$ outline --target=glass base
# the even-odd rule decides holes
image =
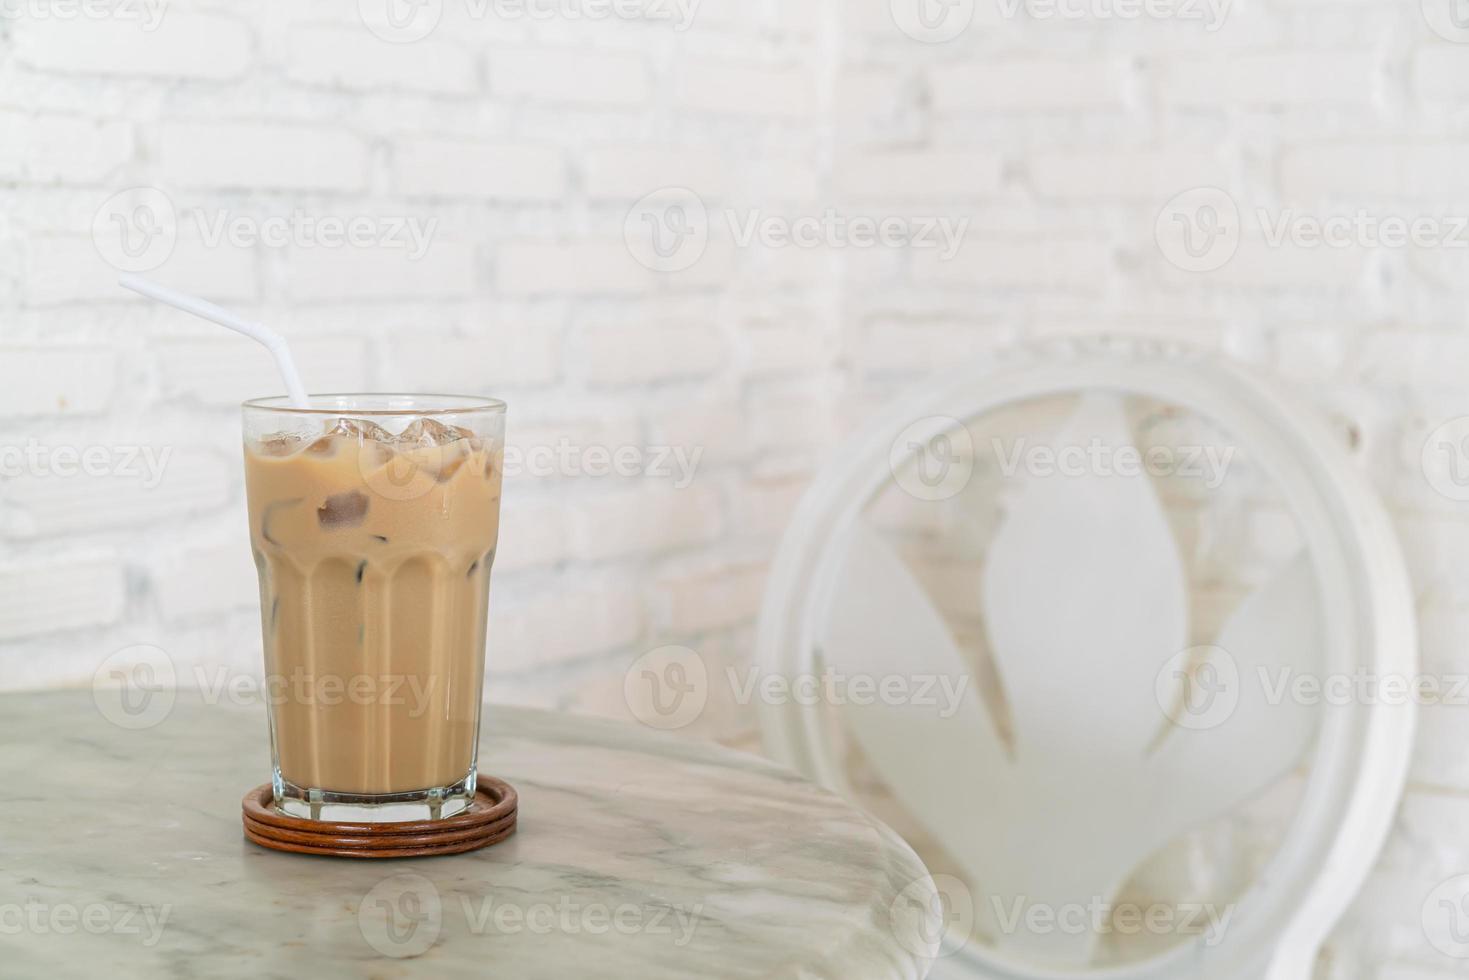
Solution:
[[[276,809],[289,816],[306,819],[337,822],[386,823],[445,819],[464,812],[473,800],[476,792],[476,774],[473,769],[465,779],[451,786],[389,794],[356,794],[301,787],[287,781],[276,768],[272,778]]]

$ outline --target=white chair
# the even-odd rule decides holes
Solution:
[[[974,472],[968,424],[997,411],[1074,395],[1072,412],[1047,426],[1055,445],[1130,446],[1133,435],[1123,411],[1126,395],[1172,405],[1221,427],[1277,489],[1296,519],[1302,550],[1237,606],[1209,645],[1189,643],[1189,590],[1170,527],[1150,476],[1087,473],[1060,480],[1019,472],[1002,480],[1001,518],[995,527],[949,527],[982,543],[982,570],[962,587],[975,592],[1007,717],[998,717],[993,699],[966,695],[948,718],[920,699],[842,698],[837,706],[782,699],[760,705],[767,752],[837,791],[857,798],[837,742],[855,743],[871,768],[974,885],[965,914],[991,939],[936,952],[934,976],[992,978],[1104,976],[1134,980],[1297,980],[1310,976],[1322,943],[1359,889],[1382,845],[1405,781],[1416,714],[1409,703],[1306,703],[1264,691],[1266,677],[1412,677],[1417,657],[1413,605],[1401,555],[1387,518],[1333,434],[1284,394],[1206,356],[1170,349],[1098,344],[1032,350],[967,369],[886,411],[838,452],[801,504],[776,558],[758,626],[757,658],[761,670],[790,677],[840,670],[845,677],[904,678],[914,693],[925,677],[971,676],[972,670],[930,593],[866,518],[871,501],[898,483],[936,507]],[[1240,897],[1225,928],[1105,970],[1097,963],[1097,930],[1030,930],[1000,921],[1011,899],[1054,911],[1114,898],[1136,868],[1171,843],[1294,773],[1300,772],[1298,805],[1268,866]]]

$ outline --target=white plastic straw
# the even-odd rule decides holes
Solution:
[[[283,379],[293,405],[298,408],[309,408],[309,402],[288,345],[283,337],[264,325],[246,320],[210,302],[168,288],[135,275],[125,274],[119,278],[119,285],[143,295],[233,330],[259,342],[269,350]]]

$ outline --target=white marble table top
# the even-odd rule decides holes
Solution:
[[[105,720],[89,691],[7,695],[0,702],[0,975],[46,977],[283,977],[464,975],[524,978],[920,978],[929,968],[919,937],[931,927],[922,863],[891,831],[837,798],[755,757],[622,725],[515,709],[487,707],[480,768],[510,780],[520,792],[520,830],[511,840],[475,854],[384,862],[293,856],[260,849],[241,837],[240,797],[269,776],[265,709],[211,705],[182,694],[161,724],[128,731]]]

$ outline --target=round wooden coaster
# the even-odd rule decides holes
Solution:
[[[502,835],[516,826],[513,814],[494,824],[435,834],[409,835],[389,834],[368,837],[327,834],[306,834],[259,823],[246,816],[243,825],[256,836],[282,842],[306,845],[326,844],[338,848],[358,850],[378,850],[414,847],[434,847]]]
[[[389,823],[340,822],[311,820],[282,814],[274,808],[272,790],[268,784],[250,791],[242,801],[242,821],[246,838],[260,846],[293,853],[372,858],[409,857],[462,853],[492,845],[515,833],[519,798],[510,784],[490,776],[478,778],[476,797],[465,811],[445,819]]]
[[[513,829],[501,835],[434,847],[387,848],[383,849],[337,848],[323,843],[310,845],[284,842],[258,835],[248,827],[244,830],[246,839],[262,847],[283,852],[322,856],[375,859],[425,857],[465,853],[493,845],[513,833]]]

